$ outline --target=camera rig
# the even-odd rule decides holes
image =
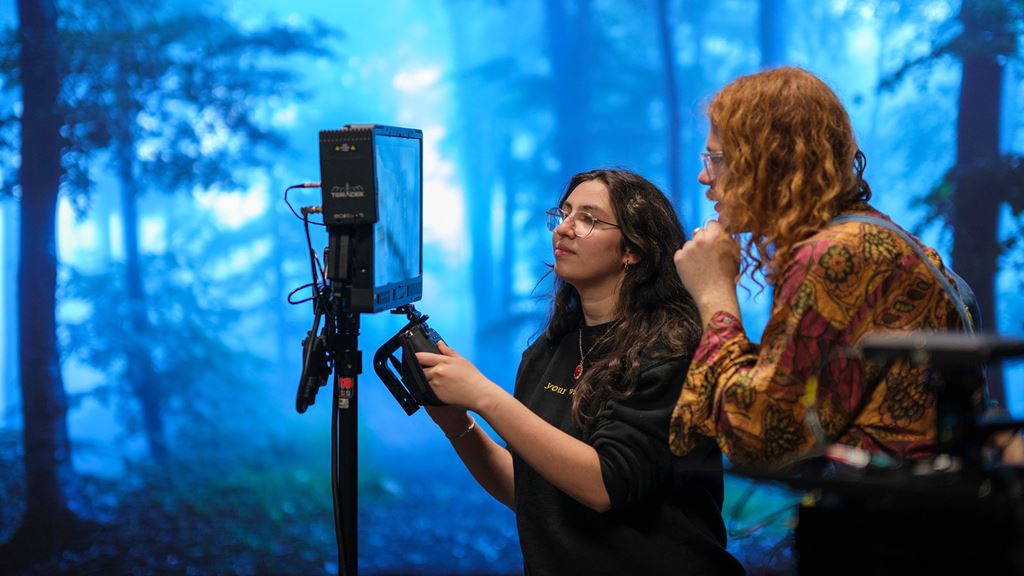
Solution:
[[[414,413],[421,404],[441,404],[432,391],[414,355],[419,351],[437,352],[438,335],[426,323],[427,318],[411,305],[422,296],[422,131],[415,129],[363,124],[320,132],[320,160],[321,182],[294,185],[285,189],[285,202],[304,223],[313,280],[289,294],[289,303],[313,302],[313,325],[302,342],[302,369],[296,396],[296,410],[302,414],[314,403],[318,390],[334,377],[332,412],[332,487],[340,575],[357,575],[357,379],[362,370],[362,354],[358,347],[360,314],[387,310],[407,316],[409,323],[375,352],[374,369],[408,415]],[[300,216],[288,202],[288,190],[320,187],[321,206],[302,207]],[[327,229],[328,241],[321,266],[310,235],[310,225],[322,225]],[[293,301],[294,294],[309,287],[313,293],[307,300]],[[323,223],[310,222],[310,214],[323,214]],[[394,355],[400,347],[403,351],[401,361]]]

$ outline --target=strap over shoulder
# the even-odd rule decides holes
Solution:
[[[869,224],[888,229],[903,239],[929,268],[950,299],[956,306],[966,332],[973,334],[980,328],[980,311],[976,297],[969,284],[950,267],[946,266],[946,271],[956,284],[955,289],[946,277],[927,256],[920,244],[906,232],[888,220],[874,216],[859,214],[844,214],[832,219],[828,226],[832,226],[852,221]]]

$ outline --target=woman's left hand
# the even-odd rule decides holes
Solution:
[[[417,352],[416,356],[436,396],[446,404],[459,406],[479,412],[481,404],[486,395],[495,385],[484,376],[473,364],[450,348],[443,341],[438,343],[441,354],[436,354],[425,352]]]

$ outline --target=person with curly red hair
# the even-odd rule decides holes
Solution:
[[[936,396],[929,384],[929,368],[897,362],[886,368],[859,359],[849,351],[867,334],[878,331],[961,330],[972,322],[958,292],[942,285],[956,283],[933,248],[926,247],[868,204],[872,192],[863,176],[866,161],[857,144],[847,112],[834,92],[816,76],[800,68],[784,67],[738,78],[715,95],[707,110],[711,125],[700,179],[719,216],[700,229],[673,257],[680,279],[695,300],[705,329],[672,417],[669,436],[673,453],[686,454],[702,437],[712,437],[733,462],[780,464],[814,453],[831,442],[902,458],[930,456],[935,443]],[[735,286],[742,270],[760,274],[773,289],[770,318],[758,345],[750,340],[741,322]]]

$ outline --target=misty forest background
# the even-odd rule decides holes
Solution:
[[[312,322],[310,305],[289,306],[286,295],[310,280],[305,234],[281,198],[286,185],[319,179],[317,132],[351,123],[384,123],[424,130],[424,297],[419,305],[442,336],[496,381],[510,388],[520,351],[541,326],[548,308],[546,284],[536,285],[552,256],[541,212],[553,205],[571,173],[611,164],[639,171],[664,187],[690,230],[712,215],[696,177],[707,126],[701,107],[731,78],[785,62],[812,69],[833,86],[851,111],[878,206],[933,245],[975,286],[988,330],[1018,335],[1022,328],[1024,153],[1024,2],[987,0],[626,0],[216,1],[202,3],[149,0],[3,0],[0,5],[0,543],[0,571],[39,574],[313,574],[338,572],[331,507],[329,389],[305,415],[294,412],[302,339]],[[370,354],[403,323],[389,314],[363,316],[359,418],[360,568],[366,574],[515,574],[522,569],[513,516],[478,488],[423,412],[407,417],[370,370]],[[725,511],[733,550],[754,573],[786,573],[794,565],[787,543],[799,494],[729,476]],[[1010,366],[993,373],[994,393],[1017,416],[1024,415],[1024,375]],[[766,320],[768,294],[753,288],[743,314],[754,335]],[[292,191],[295,205],[319,204],[318,191]],[[312,243],[319,250],[327,239],[315,230]]]

